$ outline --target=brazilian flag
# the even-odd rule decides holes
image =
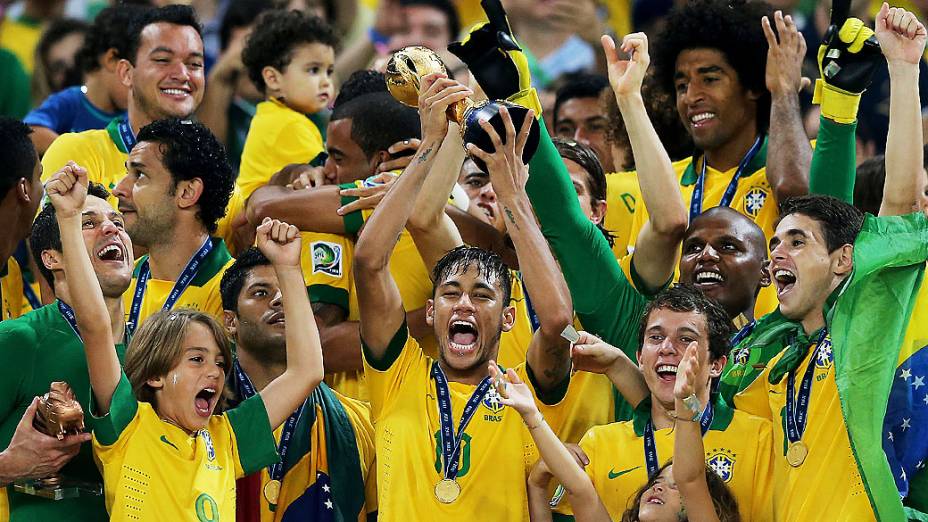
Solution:
[[[921,213],[904,216],[875,218],[869,215],[855,244],[853,273],[829,314],[828,320],[833,344],[837,386],[850,441],[860,473],[878,520],[928,520],[924,512],[928,506],[928,477],[924,470],[928,457],[928,346],[928,285],[923,281],[928,255],[928,217]]]

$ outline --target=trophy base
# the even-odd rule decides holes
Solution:
[[[499,100],[494,100],[476,105],[466,112],[462,126],[462,136],[465,144],[472,144],[485,151],[492,152],[494,148],[492,141],[478,122],[484,119],[488,120],[504,143],[506,136],[505,126],[499,112],[500,107],[505,106],[510,114],[516,133],[520,130],[529,109],[507,101]],[[522,160],[526,165],[533,156],[538,146],[540,138],[540,129],[539,124],[537,120],[532,122],[532,126],[522,154]],[[488,172],[485,163],[477,157],[469,156],[481,171]]]
[[[52,500],[61,500],[82,497],[100,496],[104,493],[102,484],[96,483],[71,480],[59,478],[56,483],[52,483],[47,479],[40,479],[24,481],[14,483],[14,490],[20,493],[31,495]]]

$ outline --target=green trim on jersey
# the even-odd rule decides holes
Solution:
[[[714,394],[712,398],[714,409],[713,418],[709,428],[710,430],[719,431],[725,431],[731,423],[735,410]],[[650,396],[640,402],[632,414],[632,420],[635,433],[638,437],[643,437],[646,424],[651,420],[651,408],[652,402]]]
[[[267,466],[281,461],[277,451],[277,446],[269,420],[265,405],[259,392],[226,413],[235,436],[240,459],[240,463],[245,475],[249,475]]]
[[[389,370],[399,357],[409,337],[407,325],[405,319],[389,343],[383,357],[378,359],[371,351],[369,347],[362,337],[361,342],[363,355],[368,364],[376,370],[381,372]]]
[[[91,392],[91,402],[89,414],[96,422],[93,432],[97,440],[101,445],[108,446],[115,444],[126,427],[130,424],[137,414],[138,410],[138,401],[133,394],[131,385],[124,372],[121,372],[120,380],[111,398],[109,412],[101,417],[97,415],[98,409],[96,400]]]
[[[768,139],[765,134],[761,147],[746,167],[743,174],[745,177],[761,169],[766,167]],[[695,156],[690,158],[691,160],[681,177],[680,184],[683,186],[689,186],[695,184],[698,178],[695,168],[698,159]]]
[[[202,287],[214,278],[225,266],[232,257],[227,248],[223,239],[212,236],[214,247],[201,264],[196,275],[191,282],[189,286]],[[137,260],[134,267],[132,275],[133,279],[137,279],[142,262],[150,257],[146,254]]]
[[[311,303],[319,303],[335,305],[339,307],[348,313],[349,309],[349,293],[346,289],[334,287],[326,284],[315,284],[307,286],[307,290]]]

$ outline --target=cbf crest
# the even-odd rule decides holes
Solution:
[[[210,462],[215,460],[216,455],[211,436],[208,430],[204,429],[199,432],[203,439],[204,443],[207,453],[207,458]]]
[[[819,348],[816,357],[815,363],[817,368],[822,369],[829,369],[833,363],[833,349],[830,337],[826,337]]]
[[[322,273],[334,277],[342,277],[342,250],[341,245],[322,241],[312,242],[311,248],[312,256],[312,273]]]
[[[725,482],[730,482],[734,473],[735,457],[733,453],[726,449],[714,449],[709,452],[710,455],[707,459],[707,466],[718,476]]]
[[[760,187],[752,187],[747,193],[744,198],[744,205],[745,213],[750,216],[756,218],[763,207],[769,194],[768,191]]]
[[[748,347],[744,347],[735,351],[733,357],[734,364],[739,365],[747,365],[749,360],[750,353],[750,349]]]
[[[501,398],[494,386],[491,386],[488,390],[482,402],[482,403],[491,413],[496,414],[503,410],[505,406],[501,401]]]

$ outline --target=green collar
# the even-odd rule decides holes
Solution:
[[[203,286],[219,273],[232,257],[229,252],[222,238],[212,237],[214,245],[212,250],[203,261],[197,271],[197,274],[189,285],[199,287]],[[143,261],[149,257],[146,255],[137,260],[133,272],[133,278],[137,279],[140,267]]]
[[[724,400],[720,400],[718,393],[713,393],[710,398],[713,401],[714,413],[712,422],[709,429],[717,431],[723,431],[727,429],[733,419],[734,411]],[[643,437],[646,424],[651,421],[651,397],[649,396],[640,402],[632,413],[632,420],[635,433],[638,437]]]
[[[114,143],[119,151],[128,155],[129,151],[128,148],[121,136],[119,130],[119,124],[128,116],[120,116],[113,118],[107,125],[105,129],[113,143]]]
[[[757,171],[766,166],[766,159],[768,138],[765,134],[761,147],[755,156],[748,164],[745,170],[744,174],[752,173]],[[691,162],[687,166],[681,178],[681,186],[689,186],[695,184],[698,178],[695,166],[700,158],[704,158],[704,154],[698,157],[694,155],[691,159]]]

